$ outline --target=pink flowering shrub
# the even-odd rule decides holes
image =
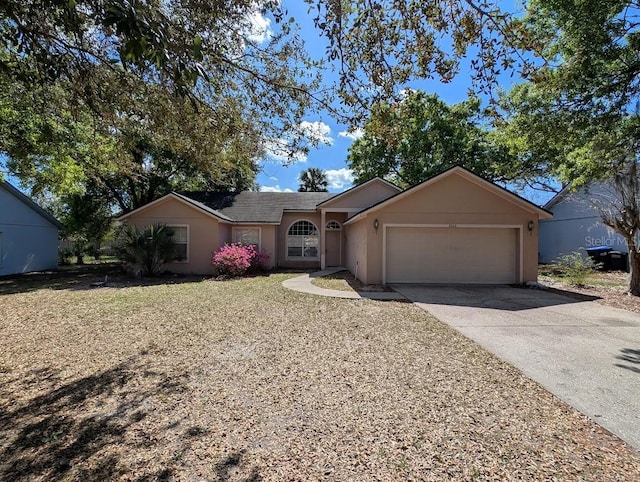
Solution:
[[[243,275],[250,271],[264,271],[268,269],[270,257],[266,250],[258,251],[254,245],[231,244],[225,244],[216,252],[212,254],[211,263],[214,269],[215,274],[234,277]]]
[[[255,254],[252,260],[250,269],[263,272],[269,270],[270,255],[266,251],[262,250],[258,251],[254,246],[250,246],[254,248]]]

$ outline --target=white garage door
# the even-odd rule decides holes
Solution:
[[[460,283],[483,284],[503,284],[516,283],[518,242],[517,230],[510,228],[442,228],[420,227],[386,227],[386,283]]]

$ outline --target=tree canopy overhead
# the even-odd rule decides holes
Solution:
[[[241,107],[228,98],[215,109],[203,104],[196,109],[187,99],[141,81],[135,77],[128,78],[125,91],[121,92],[122,79],[113,80],[108,70],[103,78],[103,100],[100,115],[82,103],[78,104],[60,82],[32,91],[19,84],[0,81],[0,148],[9,155],[7,168],[36,194],[48,191],[60,196],[83,192],[85,186],[93,184],[92,192],[101,191],[105,201],[124,211],[134,209],[172,190],[195,188],[203,189],[219,187],[229,190],[247,189],[253,184],[256,168],[255,163],[262,150],[262,137],[254,123],[245,121]]]
[[[120,90],[125,91],[130,78],[135,77],[147,84],[157,86],[169,94],[187,97],[196,108],[204,104],[215,109],[230,99],[241,108],[244,117],[258,123],[265,138],[286,139],[288,151],[294,153],[310,143],[297,128],[304,115],[324,101],[320,92],[321,64],[308,56],[293,19],[288,18],[277,0],[235,0],[231,2],[202,2],[198,0],[143,1],[139,0],[8,0],[0,4],[0,75],[31,88],[56,83],[64,85],[77,102],[85,104],[102,116],[106,102],[103,95],[103,76],[110,70],[112,82],[118,80]]]
[[[314,143],[300,127],[303,117],[320,99],[315,95],[320,81],[319,64],[309,59],[293,22],[286,18],[278,1],[235,0],[231,2],[202,2],[195,0],[140,1],[136,0],[28,0],[24,2],[9,0],[0,4],[0,150],[8,156],[8,170],[36,193],[46,191],[65,196],[75,191],[81,193],[89,182],[120,210],[129,211],[173,189],[247,189],[253,185],[259,161],[267,146],[277,141],[279,155],[294,155]],[[268,24],[272,20],[279,24],[277,31]],[[269,11],[271,20],[261,16]]]
[[[315,0],[305,0],[316,8],[315,25],[330,42],[326,58],[337,63],[340,79],[339,91],[343,102],[355,110],[355,118],[365,118],[370,107],[381,101],[399,100],[406,85],[413,80],[432,79],[447,83],[460,73],[461,62],[468,58],[470,62],[470,74],[476,92],[490,93],[497,84],[497,77],[506,71],[517,71],[526,75],[534,64],[533,58],[523,52],[538,51],[542,48],[523,26],[519,18],[521,13],[504,11],[504,2],[497,0],[358,0],[347,2]]]
[[[91,66],[97,64],[126,68],[154,81],[170,85],[179,92],[192,94],[197,85],[211,84],[215,93],[234,91],[282,117],[281,105],[287,110],[305,109],[318,100],[322,107],[331,108],[331,96],[324,99],[317,83],[317,72],[322,63],[310,60],[296,31],[297,24],[279,0],[236,0],[225,2],[202,2],[198,0],[141,1],[136,0],[6,0],[0,7],[0,37],[8,54],[2,59],[1,68],[29,79],[73,78],[78,85],[91,85]],[[358,0],[347,2],[328,0],[305,0],[318,32],[329,43],[324,59],[334,67],[339,77],[337,94],[347,109],[341,112],[354,120],[362,119],[375,102],[395,98],[408,82],[417,79],[436,79],[448,83],[459,71],[461,58],[470,58],[474,83],[479,90],[493,87],[499,74],[511,68],[527,72],[531,63],[522,50],[541,50],[515,15],[504,11],[500,0]],[[276,23],[269,36],[262,14]]]

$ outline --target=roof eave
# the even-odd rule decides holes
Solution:
[[[220,223],[233,224],[234,220],[230,218],[222,216],[211,211],[212,210],[204,209],[191,201],[185,196],[180,195],[179,193],[172,192],[155,200],[116,218],[116,221],[120,222],[135,214],[143,211],[170,198],[175,199],[214,218],[218,220]]]
[[[387,185],[395,189],[399,192],[402,192],[402,189],[394,184],[378,176],[377,176],[361,184],[357,185],[322,202],[316,205],[316,209],[324,205],[324,204],[332,202],[348,194],[355,192],[360,189],[375,181],[378,182],[382,182]]]
[[[490,188],[498,195],[504,199],[522,208],[527,211],[537,215],[541,219],[549,219],[553,217],[552,213],[526,200],[504,188],[483,178],[460,166],[454,166],[446,170],[389,198],[364,209],[343,223],[349,225],[363,218],[368,214],[375,212],[382,208],[407,196],[418,190],[423,189],[445,177],[457,172],[464,176],[468,180],[488,189]]]

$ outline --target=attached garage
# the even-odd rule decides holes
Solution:
[[[519,282],[519,260],[520,226],[427,226],[413,225],[403,226],[386,225],[384,235],[384,261],[385,267],[383,275],[387,283],[457,283],[480,284],[510,284]]]
[[[457,166],[357,213],[343,223],[348,241],[346,261],[347,266],[364,284],[417,283],[450,284],[518,284],[536,280],[538,267],[538,221],[552,217],[550,213],[512,193],[460,167]]]

